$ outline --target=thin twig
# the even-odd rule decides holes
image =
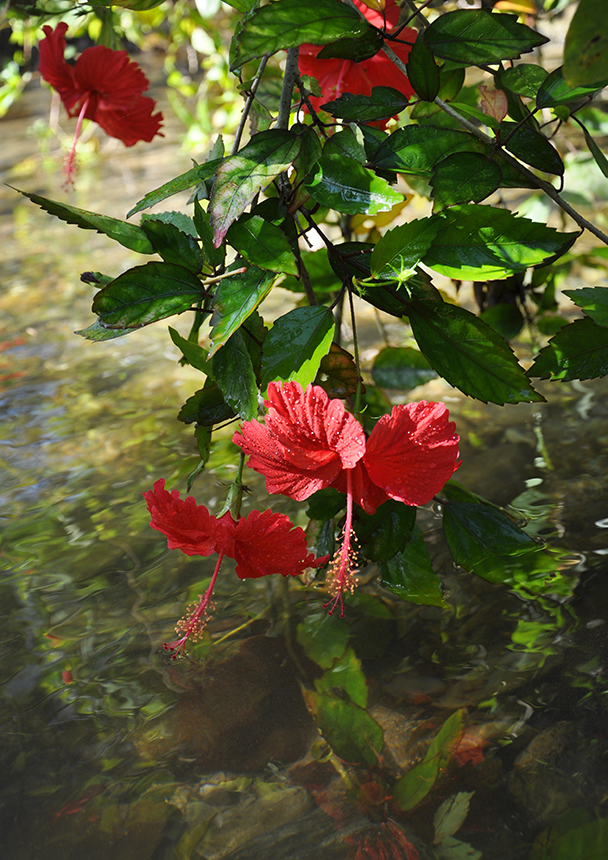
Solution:
[[[298,64],[299,52],[299,47],[288,49],[284,76],[280,99],[276,128],[281,129],[287,129],[289,124],[289,119],[294,85],[299,75],[299,68]]]
[[[427,27],[429,22],[426,19],[421,13],[421,10],[430,4],[433,0],[428,0],[420,7],[416,7],[412,0],[405,0],[404,5],[408,7],[412,11],[412,15],[408,18],[404,24],[405,27],[413,18],[416,18],[423,29]]]
[[[235,155],[238,151],[241,139],[250,110],[254,100],[256,92],[260,82],[267,63],[272,54],[265,54],[262,58],[256,76],[253,81],[247,98],[244,107],[240,122],[235,135],[235,138],[231,152],[231,155]]]

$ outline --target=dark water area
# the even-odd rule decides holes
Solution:
[[[184,610],[206,587],[215,561],[167,551],[164,537],[150,529],[142,495],[159,477],[182,492],[198,460],[191,430],[174,419],[183,401],[201,385],[194,371],[180,367],[163,323],[106,343],[90,343],[72,333],[90,324],[91,288],[78,280],[86,269],[115,275],[140,259],[103,236],[60,223],[3,185],[0,191],[0,495],[1,508],[0,653],[0,850],[13,860],[258,860],[404,857],[408,860],[582,860],[607,857],[608,748],[606,662],[608,658],[608,383],[604,380],[544,387],[548,403],[501,408],[470,401],[437,379],[412,392],[413,399],[446,400],[461,436],[463,464],[457,477],[469,489],[525,515],[529,533],[545,538],[550,548],[532,570],[517,562],[507,583],[478,578],[454,567],[444,542],[439,510],[430,506],[420,516],[435,568],[443,578],[447,608],[406,604],[376,583],[367,570],[343,620],[325,616],[322,593],[295,583],[237,580],[228,564],[218,580],[213,621],[187,660],[172,661],[162,648]],[[321,653],[350,644],[354,678],[362,666],[366,682],[360,706],[385,732],[380,761],[355,769],[327,753],[305,702],[322,673],[311,657],[315,636]],[[143,194],[191,166],[177,145],[180,129],[165,105],[166,140],[129,149],[108,141],[88,154],[69,203],[120,218]],[[2,167],[6,182],[31,192],[66,200],[52,144],[47,152],[27,130],[48,108],[49,94],[34,84],[3,123]],[[460,711],[465,733],[430,793],[405,813],[391,795],[397,779],[423,760],[442,725]],[[196,501],[218,511],[237,463],[228,428],[215,444],[212,467],[196,479]],[[363,352],[378,348],[375,320],[362,322]],[[247,475],[252,491],[243,510],[267,505],[259,482]],[[278,497],[272,508],[299,517],[296,504]],[[177,317],[170,324],[187,331],[187,322]],[[185,195],[162,206],[183,206]]]

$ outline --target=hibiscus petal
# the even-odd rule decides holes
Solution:
[[[354,469],[350,470],[352,475],[352,493],[353,501],[366,511],[366,513],[371,514],[375,513],[378,507],[390,498],[384,490],[373,482],[369,475],[365,464],[365,460],[361,460],[356,465]],[[346,471],[342,471],[335,482],[332,483],[332,487],[343,493],[347,493],[347,488]]]
[[[304,531],[298,527],[294,527],[288,516],[267,510],[263,512],[253,511],[245,518],[239,519],[236,524],[234,557],[237,563],[236,570],[238,578],[256,578],[273,574],[297,576],[309,567],[317,567],[327,561],[327,557],[316,559],[313,554],[308,552]]]
[[[72,67],[65,60],[64,56],[66,45],[65,34],[68,29],[68,25],[61,21],[53,31],[50,26],[46,25],[42,28],[46,36],[39,42],[39,63],[38,70],[43,79],[57,91],[68,110],[78,101],[82,94],[75,80]]]
[[[368,440],[364,463],[371,480],[380,487],[392,498],[410,505],[421,505],[427,503],[441,489],[457,468],[459,438],[455,433],[455,424],[449,421],[449,414],[445,404],[422,401],[394,407],[390,415],[383,416],[377,423]]]
[[[143,494],[152,518],[150,525],[167,536],[169,549],[179,548],[186,554],[207,556],[216,551],[222,551],[225,543],[224,529],[219,528],[216,518],[209,513],[206,507],[197,505],[193,497],[189,497],[182,500],[178,491],[174,490],[170,493],[164,489],[165,481],[161,479],[154,483],[152,490]]]

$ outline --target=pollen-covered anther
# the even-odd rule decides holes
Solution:
[[[204,595],[199,595],[198,602],[190,605],[185,614],[177,623],[175,629],[179,638],[169,643],[164,643],[164,650],[173,652],[172,659],[176,659],[184,653],[186,641],[190,640],[195,642],[200,640],[214,610],[214,604],[208,600],[208,593]]]
[[[352,595],[358,583],[356,578],[357,566],[356,561],[357,555],[356,551],[349,542],[347,548],[343,546],[334,556],[329,565],[326,576],[327,588],[331,598],[328,602],[324,604],[324,608],[328,608],[328,614],[332,615],[339,604],[340,607],[340,617],[344,617],[343,594],[345,590]]]

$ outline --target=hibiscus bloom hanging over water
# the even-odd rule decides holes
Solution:
[[[207,556],[218,552],[218,560],[208,588],[177,626],[178,639],[164,645],[165,650],[172,650],[175,658],[183,650],[188,637],[196,641],[209,619],[212,594],[224,555],[237,561],[236,574],[240,579],[257,578],[273,574],[296,576],[301,574],[308,568],[317,567],[327,562],[327,558],[316,559],[307,549],[305,536],[302,529],[293,525],[287,516],[269,511],[251,511],[248,516],[234,520],[229,512],[218,518],[209,513],[208,508],[197,504],[192,496],[182,500],[178,491],[174,490],[170,493],[165,488],[165,480],[155,481],[153,489],[143,494],[151,516],[151,526],[167,536],[169,549],[180,548],[185,554]]]
[[[321,97],[309,97],[314,110],[319,110],[323,104],[338,98],[344,93],[370,95],[373,87],[380,86],[391,86],[407,96],[413,95],[414,91],[407,78],[381,50],[371,58],[359,62],[338,58],[318,59],[317,56],[323,47],[304,43],[299,50],[299,65],[300,73],[316,78],[323,93]],[[370,9],[358,0],[354,0],[355,4],[364,15],[370,24],[378,28],[384,28],[386,15],[386,29],[393,29],[397,26],[399,18],[399,8],[394,0],[386,0],[386,4],[384,14]],[[387,43],[398,57],[405,63],[411,49],[411,44],[415,41],[417,32],[410,28],[404,28],[397,37],[404,42],[391,41]]]
[[[66,62],[64,55],[66,44],[65,35],[69,26],[61,21],[53,31],[49,25],[42,27],[46,37],[39,44],[39,73],[59,94],[69,116],[78,118],[76,132],[66,168],[68,181],[73,171],[76,144],[84,118],[94,120],[109,136],[119,139],[128,147],[140,141],[150,142],[160,130],[163,117],[160,112],[153,113],[156,104],[153,99],[143,96],[149,85],[148,79],[139,67],[129,59],[125,51],[115,51],[103,46],[96,46],[85,49],[73,66]]]
[[[269,385],[265,426],[255,420],[243,423],[242,429],[232,439],[250,458],[247,465],[266,477],[266,488],[269,493],[281,493],[301,502],[318,490],[331,487],[346,493],[346,517],[342,547],[330,566],[331,613],[339,602],[343,615],[342,592],[346,589],[352,592],[355,583],[352,538],[353,502],[372,515],[380,505],[391,498],[412,506],[427,504],[458,468],[458,436],[444,404],[422,401],[394,407],[390,414],[382,416],[367,439],[357,419],[346,411],[342,400],[330,399],[322,387],[310,385],[305,390],[296,382],[282,384],[273,382]]]

